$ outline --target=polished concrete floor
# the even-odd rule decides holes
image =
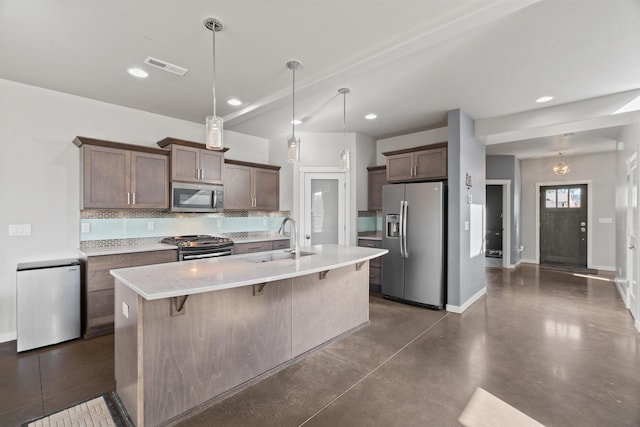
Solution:
[[[182,422],[182,426],[459,426],[457,419],[476,388],[480,387],[547,426],[640,426],[640,337],[612,282],[576,277],[570,274],[524,265],[515,270],[486,268],[487,294],[461,315],[423,309],[388,301],[372,294],[370,308],[370,325],[289,367]],[[0,426],[14,426],[36,416],[113,389],[113,337],[109,336],[87,341],[77,341],[15,356],[15,343],[0,344]]]

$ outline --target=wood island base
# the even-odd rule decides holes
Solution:
[[[369,261],[317,273],[308,274],[276,281],[189,295],[185,302],[183,297],[147,300],[116,279],[115,286],[115,365],[116,391],[136,426],[156,426],[170,423],[213,404],[236,391],[287,366],[300,357],[340,337],[369,323]],[[184,301],[183,310],[177,310]]]

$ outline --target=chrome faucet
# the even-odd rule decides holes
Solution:
[[[295,220],[292,217],[288,216],[284,218],[278,231],[278,233],[283,234],[285,225],[287,221],[291,221],[291,231],[290,233],[292,241],[290,245],[290,253],[296,256],[296,259],[299,255],[299,249],[297,241],[297,225]]]

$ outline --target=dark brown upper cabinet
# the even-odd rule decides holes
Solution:
[[[170,148],[171,152],[171,181],[202,183],[215,184],[223,184],[224,178],[224,153],[227,149],[217,151],[205,149],[204,144],[172,138],[166,138],[156,143],[163,148]]]
[[[373,167],[367,167],[368,173],[368,211],[382,211],[382,186],[387,184],[387,175],[385,166],[377,166]]]
[[[232,210],[279,210],[279,166],[267,165],[231,160],[227,159],[225,162],[225,175],[224,208]]]
[[[447,178],[447,142],[383,153],[386,157],[386,178],[389,183],[420,181],[439,180]]]
[[[168,152],[164,150],[83,137],[76,137],[74,143],[80,147],[81,183],[81,209],[169,209],[169,171]]]

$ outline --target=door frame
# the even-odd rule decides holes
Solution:
[[[503,229],[502,236],[502,268],[514,268],[516,267],[511,265],[511,180],[499,179],[486,179],[485,185],[502,185],[502,225]],[[486,214],[484,228],[486,231]]]
[[[298,180],[298,214],[299,221],[298,243],[301,248],[307,245],[304,235],[306,226],[305,219],[305,189],[305,185],[307,174],[311,175],[326,174],[326,179],[332,179],[339,175],[344,178],[344,229],[341,234],[339,230],[339,241],[341,245],[351,245],[351,206],[350,183],[350,172],[341,170],[339,167],[299,167],[296,176]]]
[[[560,186],[583,185],[587,185],[587,252],[587,268],[593,268],[592,257],[592,243],[593,199],[592,195],[593,187],[593,180],[574,180],[572,181],[557,181],[535,182],[535,195],[536,199],[535,206],[535,263],[540,265],[540,191],[541,187],[552,186]]]
[[[626,206],[626,238],[625,245],[626,251],[625,281],[627,286],[624,293],[623,298],[626,306],[630,311],[635,320],[636,328],[640,329],[640,290],[637,284],[640,279],[640,264],[637,259],[638,255],[635,251],[631,250],[630,231],[629,223],[635,223],[636,246],[638,246],[637,236],[639,231],[638,212],[637,205],[635,217],[632,213],[630,196],[631,196],[630,178],[633,169],[636,176],[636,204],[640,199],[638,192],[640,192],[640,185],[638,185],[639,172],[640,164],[637,153],[633,153],[626,161],[626,195],[627,199]],[[635,305],[631,298],[632,292],[635,294]],[[635,281],[637,287],[633,289]]]

